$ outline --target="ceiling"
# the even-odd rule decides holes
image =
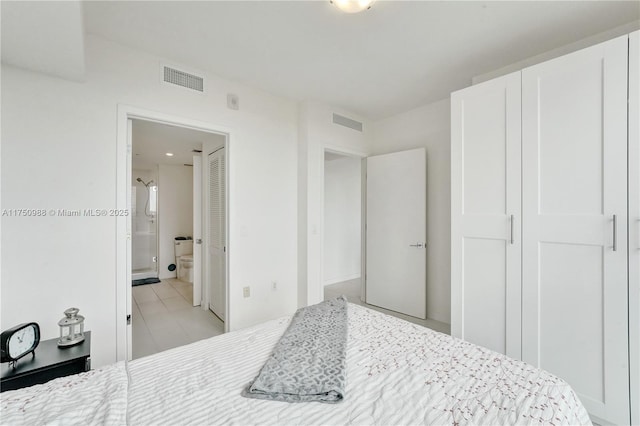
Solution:
[[[449,96],[450,92],[468,86],[472,78],[621,26],[640,27],[640,1],[632,1],[376,1],[370,10],[357,14],[344,14],[326,0],[306,1],[69,1],[1,1],[2,62],[75,80],[84,76],[84,33],[90,33],[155,54],[171,63],[209,72],[289,99],[320,101],[372,120],[385,118]]]
[[[450,92],[470,85],[471,78],[621,25],[640,19],[640,2],[586,1],[377,1],[370,10],[357,14],[344,14],[327,1],[250,1],[154,2],[144,1],[106,2],[92,1],[84,4],[86,31],[194,67],[291,99],[322,101],[374,120],[390,116],[449,96]]]
[[[151,170],[158,164],[167,164],[176,165],[193,164],[193,150],[202,150],[203,142],[224,142],[224,136],[200,131],[141,120],[133,120],[132,133],[132,146],[133,150],[132,165],[134,169]],[[172,157],[166,156],[167,151],[173,153]]]

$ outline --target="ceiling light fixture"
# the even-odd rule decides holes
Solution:
[[[172,157],[174,154],[170,152],[167,152],[165,155],[169,157]]]
[[[330,3],[336,5],[338,8],[347,13],[357,13],[366,10],[370,9],[374,1],[375,0],[330,0]]]

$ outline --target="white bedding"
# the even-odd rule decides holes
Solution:
[[[80,374],[59,378],[46,383],[0,394],[0,423],[4,425],[84,425],[93,424],[118,425],[126,423],[128,384],[127,372],[124,361],[103,368]]]
[[[82,383],[95,383],[94,389],[82,389],[95,395],[94,400],[102,398],[111,401],[107,409],[96,406],[97,411],[85,418],[84,424],[125,424],[122,406],[126,408],[126,423],[134,425],[163,424],[235,424],[239,425],[260,424],[378,424],[591,424],[588,415],[572,389],[561,379],[527,364],[434,331],[349,303],[349,337],[347,349],[347,383],[344,402],[338,404],[304,403],[289,403],[242,398],[241,391],[256,375],[287,326],[290,318],[284,318],[202,341],[131,362],[127,366],[129,377],[128,387],[120,384],[121,376],[112,371],[122,364],[88,373],[97,378]],[[32,412],[45,413],[35,387],[2,393],[2,424],[42,424],[47,421],[28,422]],[[13,401],[24,401],[25,396],[31,399],[22,418],[15,415],[19,410]],[[55,419],[55,415],[41,417],[52,424],[71,424],[69,415]],[[63,378],[41,385],[61,389],[65,383]],[[105,386],[109,386],[122,395],[106,396]],[[4,417],[7,412],[13,413],[13,417]]]

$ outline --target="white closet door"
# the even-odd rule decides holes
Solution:
[[[218,316],[224,321],[226,318],[226,276],[227,272],[226,257],[227,248],[226,233],[226,210],[227,206],[226,201],[226,160],[225,149],[223,148],[218,151],[220,158],[220,211],[219,215],[220,233],[221,234],[219,250],[220,256],[220,270],[218,284],[218,298],[215,306],[218,311]]]
[[[452,252],[451,327],[452,335],[518,359],[521,357],[521,239],[520,235],[521,223],[521,131],[520,71],[452,94],[452,177]]]
[[[209,189],[208,223],[209,237],[208,253],[209,259],[208,271],[209,292],[209,309],[221,319],[225,320],[226,294],[225,282],[226,268],[225,256],[226,246],[226,228],[225,211],[226,207],[225,186],[225,162],[224,147],[209,155]]]
[[[406,151],[367,157],[366,222],[366,302],[370,304],[423,319],[426,317],[426,154],[424,147]]]
[[[630,34],[629,47],[629,118],[628,122],[629,130],[629,301],[630,309],[629,318],[630,330],[631,390],[632,412],[631,424],[640,424],[640,30]]]
[[[523,200],[523,360],[554,373],[570,383],[590,413],[605,421],[620,424],[629,424],[629,397],[627,285],[627,41],[626,36],[522,70]]]

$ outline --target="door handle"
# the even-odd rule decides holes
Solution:
[[[617,251],[617,216],[615,213],[613,216],[613,247],[612,247],[614,252]]]
[[[513,245],[514,243],[514,214],[510,215],[510,244]]]
[[[200,238],[198,238],[195,240],[196,244],[202,244],[202,239]]]
[[[417,243],[415,244],[411,244],[408,246],[413,247],[421,248],[423,247],[423,243]],[[426,244],[425,245],[426,247]]]

